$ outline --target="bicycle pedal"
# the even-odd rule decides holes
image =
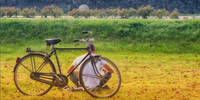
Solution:
[[[75,86],[74,91],[84,91],[84,88],[82,87],[76,87]]]
[[[69,87],[69,89],[72,93],[74,90],[74,88],[73,87]]]

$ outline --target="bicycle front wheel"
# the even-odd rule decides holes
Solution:
[[[14,72],[14,81],[17,88],[20,92],[26,95],[43,95],[47,93],[52,87],[53,86],[37,81],[30,78],[30,74],[37,71],[38,72],[46,73],[55,72],[55,68],[53,62],[52,64],[51,60],[44,60],[44,57],[46,57],[42,54],[29,54],[20,59],[20,60],[16,65]],[[49,78],[53,79],[52,75],[51,77],[50,75]],[[50,80],[48,81],[53,81],[51,80]]]
[[[87,93],[94,97],[111,97],[117,93],[120,87],[121,83],[121,77],[120,72],[115,64],[110,60],[106,58],[102,57],[95,56],[97,57],[94,57],[95,66],[91,58],[86,60],[82,65],[79,71],[79,79],[80,83]],[[101,65],[101,63],[102,61],[111,67],[114,71],[114,73],[110,73],[102,71],[103,65]],[[93,67],[93,68],[90,67],[94,66]],[[96,64],[96,69],[95,67]],[[98,72],[96,71],[99,70]]]

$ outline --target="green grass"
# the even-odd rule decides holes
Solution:
[[[93,35],[98,46],[100,51],[118,51],[141,52],[147,52],[152,53],[156,52],[171,53],[199,53],[200,49],[199,45],[200,39],[200,20],[196,19],[186,20],[146,20],[138,19],[130,20],[132,19],[126,20],[118,20],[114,19],[110,20],[106,19],[99,19],[101,20],[95,19],[96,20],[90,19],[91,20],[77,19],[70,20],[62,18],[58,19],[1,19],[0,36],[0,40],[1,39],[0,43],[3,47],[1,53],[12,52],[8,48],[15,46],[16,48],[20,47],[26,47],[30,45],[36,45],[40,44],[41,45],[45,44],[45,39],[50,38],[62,38],[61,46],[73,46],[72,40],[83,38],[84,35],[81,34],[81,31],[89,30],[93,32]],[[114,45],[116,46],[110,46],[110,44]]]
[[[122,80],[122,84],[120,89],[118,93],[113,97],[109,98],[105,98],[105,100],[122,99],[124,98],[129,99],[140,99],[144,100],[149,99],[162,99],[166,100],[173,99],[188,99],[193,100],[200,99],[199,95],[200,91],[199,70],[200,65],[199,58],[200,60],[200,55],[196,54],[175,54],[153,53],[137,53],[119,52],[115,53],[111,52],[97,52],[97,54],[102,54],[102,56],[106,57],[112,60],[117,65],[121,72]],[[95,99],[85,92],[75,92],[63,91],[63,93],[59,90],[54,87],[44,96],[26,96],[18,92],[14,84],[13,77],[13,73],[12,71],[15,64],[15,60],[16,56],[23,56],[23,54],[1,54],[1,84],[0,88],[1,92],[1,99],[8,100],[20,99],[24,100],[28,98],[29,99],[34,100],[51,99],[49,100],[58,99],[86,99],[90,100]],[[67,52],[59,52],[60,64],[61,62],[63,73],[66,74],[67,69],[76,57],[84,53],[77,51],[73,53]],[[72,86],[74,85],[71,82],[68,83]],[[53,62],[56,59],[53,57]]]

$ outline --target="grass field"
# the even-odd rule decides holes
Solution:
[[[126,98],[127,99],[137,99],[144,100],[151,99],[149,100],[155,99],[170,100],[168,99],[189,100],[195,100],[200,99],[199,95],[200,93],[200,82],[199,77],[200,79],[199,71],[200,63],[199,58],[200,60],[200,55],[192,54],[175,54],[153,53],[133,53],[123,52],[119,53],[107,52],[96,52],[99,53],[103,56],[113,60],[121,71],[122,81],[121,87],[118,93],[114,96],[110,98],[104,98],[105,100],[122,99]],[[73,100],[75,99],[86,100],[90,100],[95,99],[85,92],[77,92],[61,91],[54,87],[44,96],[26,96],[20,93],[16,88],[14,84],[13,77],[13,68],[15,64],[15,59],[17,56],[21,56],[24,54],[18,55],[20,54],[1,54],[1,99],[4,100],[25,99],[42,100],[69,99]],[[72,53],[63,52],[59,52],[60,64],[61,62],[63,73],[66,74],[67,69],[75,58],[83,53],[79,51],[76,52]],[[71,82],[68,83],[73,86]],[[55,61],[55,58],[52,59]]]
[[[136,99],[139,100],[150,100],[154,99],[163,100],[195,100],[200,99],[200,74],[199,76],[200,68],[200,22],[198,19],[180,20],[144,20],[140,19],[128,20],[109,20],[105,19],[101,20],[92,20],[76,19],[72,20],[62,19],[1,19],[0,24],[1,24],[0,31],[0,43],[1,47],[0,54],[0,92],[1,100],[11,100],[20,99],[24,100],[28,99],[35,100],[48,100],[63,99],[67,100],[69,99],[91,100],[95,99],[85,92],[76,92],[62,91],[54,87],[44,96],[25,96],[18,91],[13,80],[13,69],[15,65],[15,60],[17,56],[21,57],[26,54],[25,50],[27,46],[34,50],[50,51],[48,50],[45,45],[44,39],[49,38],[61,38],[62,42],[56,46],[61,47],[74,47],[75,43],[71,42],[73,39],[82,38],[80,31],[91,30],[95,39],[96,53],[108,58],[112,60],[117,65],[121,72],[122,82],[121,87],[117,94],[110,98],[102,98],[105,100],[122,99],[126,98],[128,100]],[[71,64],[75,58],[83,54],[84,51],[59,51],[58,55],[63,72],[65,75],[67,69]],[[55,64],[55,57],[51,57]],[[77,47],[85,47],[85,45],[80,45]],[[69,82],[69,85],[73,86],[72,82]]]

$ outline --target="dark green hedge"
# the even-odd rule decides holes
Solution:
[[[89,30],[93,32],[94,37],[99,43],[110,42],[117,44],[131,45],[135,46],[139,45],[146,44],[148,48],[157,47],[169,48],[177,46],[177,48],[182,47],[190,47],[190,45],[193,45],[192,47],[196,47],[194,45],[198,45],[200,41],[199,36],[200,38],[200,20],[196,19],[186,20],[148,20],[138,19],[130,20],[132,19],[127,20],[101,19],[97,20],[97,19],[94,20],[90,19],[86,20],[82,19],[72,19],[74,20],[66,19],[1,19],[0,24],[1,24],[0,31],[0,40],[1,38],[0,44],[21,44],[25,42],[37,40],[38,41],[43,41],[47,38],[61,38],[63,43],[72,43],[73,39],[81,38],[85,35],[80,34],[83,31]],[[169,45],[171,44],[176,46]]]

